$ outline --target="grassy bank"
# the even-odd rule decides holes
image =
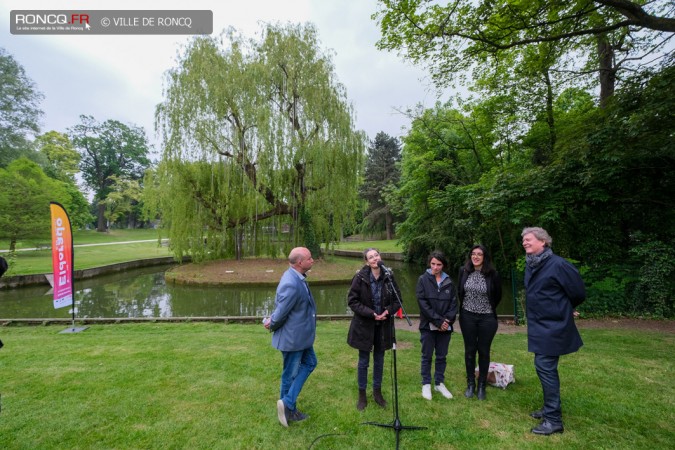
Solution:
[[[155,242],[137,242],[115,245],[105,245],[90,247],[79,247],[75,249],[75,270],[85,269],[134,260],[172,256],[167,247],[161,247]],[[28,251],[16,252],[15,258],[9,260],[10,269],[5,276],[47,273],[52,273],[51,250],[32,250]],[[3,254],[4,258],[9,258],[8,254]]]
[[[396,240],[380,240],[376,241],[358,241],[342,242],[336,245],[335,248],[341,250],[346,250],[363,252],[368,247],[377,248],[381,252],[386,252],[397,253],[402,252],[400,245],[398,245]]]
[[[73,240],[75,245],[75,270],[85,269],[123,262],[139,259],[143,259],[172,256],[168,247],[158,245],[158,230],[146,229],[129,230],[123,229],[101,233],[91,230],[74,232]],[[51,251],[46,248],[51,244],[48,239],[31,239],[17,242],[17,250],[39,248],[43,249],[18,251],[10,262],[10,269],[5,276],[47,273],[52,273]],[[363,242],[345,242],[336,247],[342,250],[362,251],[367,247],[375,247],[384,252],[401,252],[395,241],[365,241]],[[0,240],[0,249],[5,250],[9,249],[9,241]],[[1,253],[5,258],[9,258],[8,253]],[[130,243],[129,241],[151,241]],[[341,274],[339,279],[346,279]],[[284,260],[282,265],[287,266]]]
[[[73,241],[75,246],[75,270],[85,269],[140,259],[172,256],[167,247],[158,245],[158,230],[146,229],[135,230],[111,230],[106,233],[99,233],[93,230],[75,231],[73,235]],[[48,273],[52,272],[51,250],[47,249],[52,244],[48,238],[43,240],[31,239],[17,242],[17,251],[12,257],[7,253],[0,254],[9,260],[10,265],[6,276]],[[9,249],[9,242],[5,240],[0,240],[0,249],[5,250]],[[131,242],[129,241],[150,241],[148,242]],[[35,250],[24,249],[42,248]]]
[[[158,239],[158,230],[152,229],[115,229],[102,233],[97,232],[94,230],[77,230],[73,232],[73,240],[76,245],[85,244],[93,244],[142,240],[154,240]],[[51,245],[51,238],[47,236],[48,237],[27,239],[18,241],[16,245],[17,250],[33,248],[40,246]],[[9,249],[10,242],[6,239],[0,239],[0,249],[5,250]]]
[[[363,414],[356,411],[356,352],[345,344],[348,322],[319,322],[316,346],[319,364],[299,398],[299,406],[311,419],[284,429],[278,424],[275,411],[281,362],[280,353],[270,346],[270,335],[259,325],[169,324],[98,325],[78,334],[58,334],[60,327],[3,327],[0,336],[6,346],[0,350],[1,381],[0,448],[13,449],[53,448],[122,449],[223,449],[310,448],[316,449],[369,448],[394,448],[394,432],[390,429],[363,425],[364,421],[391,423],[393,411],[380,409],[371,401]],[[418,333],[399,331],[398,367],[400,415],[403,425],[427,426],[427,430],[401,432],[401,448],[415,449],[488,448],[512,449],[561,448],[673,448],[674,390],[670,378],[673,371],[673,334],[623,330],[581,330],[586,346],[577,354],[563,357],[560,368],[566,433],[545,438],[532,435],[529,430],[536,422],[526,415],[541,404],[541,391],[523,333],[496,336],[492,359],[516,365],[516,383],[503,390],[489,388],[486,403],[463,398],[463,352],[460,335],[452,337],[445,382],[456,396],[452,401],[436,397],[430,403],[420,396]],[[384,393],[391,397],[391,353],[387,353]]]

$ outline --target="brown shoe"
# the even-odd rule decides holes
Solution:
[[[375,401],[380,407],[385,408],[387,407],[387,401],[383,398],[382,393],[380,388],[378,388],[373,390],[373,397]]]
[[[362,411],[366,408],[367,404],[367,400],[366,391],[360,389],[359,392],[359,396],[357,404],[357,410]]]

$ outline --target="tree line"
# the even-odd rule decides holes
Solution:
[[[427,67],[437,87],[463,86],[470,94],[427,108],[411,109],[411,129],[402,139],[400,180],[395,191],[400,220],[395,230],[410,259],[420,261],[434,248],[444,249],[458,267],[472,243],[485,243],[492,251],[498,266],[505,272],[523,270],[520,231],[526,226],[543,226],[553,235],[555,250],[578,265],[588,286],[589,301],[584,304],[585,311],[598,314],[642,314],[673,317],[675,212],[674,141],[675,72],[672,45],[675,23],[672,5],[667,2],[595,1],[553,2],[473,1],[457,0],[446,2],[382,0],[374,17],[383,32],[378,47],[398,52],[414,63]]]
[[[53,130],[41,133],[39,122],[43,115],[40,104],[44,96],[13,56],[0,48],[0,212],[0,236],[10,241],[9,251],[14,251],[17,241],[24,239],[41,240],[49,237],[49,201],[58,201],[65,206],[75,227],[95,226],[101,232],[122,218],[132,221],[140,218],[138,207],[140,196],[139,181],[150,164],[147,154],[150,150],[144,129],[114,120],[99,122],[90,116],[81,115],[81,122],[62,132]],[[82,190],[88,190],[94,194],[90,203]],[[82,188],[77,177],[81,177]]]

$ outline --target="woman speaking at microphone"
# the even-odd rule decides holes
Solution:
[[[350,326],[347,342],[352,347],[358,350],[357,380],[359,393],[357,405],[357,409],[361,411],[367,407],[367,399],[366,392],[368,377],[368,370],[371,351],[373,355],[373,398],[378,405],[384,408],[387,404],[381,392],[385,351],[392,348],[394,336],[393,316],[400,307],[400,291],[391,272],[382,265],[381,259],[378,249],[369,248],[364,251],[365,264],[353,277],[348,295],[348,305],[354,313]]]

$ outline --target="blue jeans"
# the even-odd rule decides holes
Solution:
[[[552,356],[539,354],[535,354],[534,361],[535,368],[542,386],[544,403],[543,408],[543,417],[554,425],[562,425],[561,401],[560,394],[560,384],[558,372],[558,368],[559,356]]]
[[[359,356],[357,368],[357,381],[359,390],[365,390],[367,387],[367,382],[370,354],[368,351],[359,350]],[[373,357],[374,366],[373,371],[373,389],[380,389],[382,384],[385,350],[373,350]]]
[[[283,369],[281,378],[280,397],[286,407],[292,411],[296,409],[296,401],[306,380],[317,365],[317,359],[313,347],[299,351],[282,351],[283,363]]]
[[[431,384],[431,371],[432,359],[434,352],[436,356],[434,377],[435,385],[438,385],[444,382],[444,375],[446,367],[446,359],[451,338],[451,332],[445,332],[426,330],[420,330],[421,335],[420,338],[422,348],[421,365],[421,370],[422,384]]]

